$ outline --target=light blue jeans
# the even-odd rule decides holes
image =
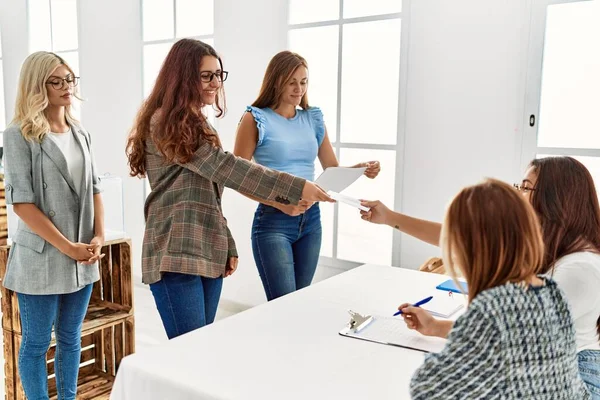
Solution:
[[[81,344],[81,329],[91,295],[93,285],[89,284],[75,293],[52,295],[32,295],[17,293],[21,316],[22,332],[22,341],[19,353],[19,372],[24,390],[28,400],[48,400],[46,354],[50,346],[52,327],[54,326],[57,344],[54,363],[58,396],[58,400],[76,400],[76,395],[78,374],[80,362]]]
[[[579,372],[588,389],[592,396],[592,400],[600,400],[600,350],[584,350],[578,353]]]

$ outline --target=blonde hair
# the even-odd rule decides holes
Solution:
[[[15,107],[15,113],[12,123],[19,125],[23,136],[26,140],[41,142],[46,134],[51,129],[47,118],[44,112],[49,104],[46,82],[52,74],[59,66],[64,65],[74,77],[74,72],[64,59],[53,53],[44,51],[40,51],[31,54],[27,57],[22,66],[21,70]],[[71,106],[65,106],[65,116],[68,123],[73,124],[78,122],[73,116],[71,112]],[[79,99],[75,86],[75,90],[74,96]]]
[[[467,281],[469,302],[483,291],[510,282],[521,282],[532,276],[541,272],[543,265],[544,247],[540,228],[536,214],[530,204],[511,186],[494,179],[487,179],[483,183],[463,189],[454,199],[448,208],[442,230],[441,240],[444,262],[449,268],[451,275],[456,278],[456,264]]]
[[[302,65],[308,70],[308,65],[305,59],[298,54],[290,51],[282,51],[274,56],[269,63],[265,73],[260,91],[258,97],[251,105],[258,108],[274,108],[278,106],[285,89],[285,84],[290,80],[297,69]],[[300,106],[303,110],[309,108],[307,92],[301,98]]]

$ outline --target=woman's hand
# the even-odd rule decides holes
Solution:
[[[315,202],[303,200],[300,200],[299,205],[299,206],[304,207],[305,211],[306,211],[312,207],[315,203]]]
[[[224,275],[224,279],[225,278],[231,275],[237,270],[238,264],[238,257],[229,257],[226,266],[226,270]]]
[[[369,208],[369,211],[360,211],[361,217],[363,220],[377,224],[387,224],[391,213],[391,210],[387,207],[380,201],[371,201],[361,200],[361,205]]]
[[[310,202],[305,200],[301,200],[297,206],[291,205],[276,205],[275,207],[287,215],[295,217],[305,213],[315,202]]]
[[[75,243],[71,242],[68,247],[64,253],[72,259],[82,263],[86,263],[94,257],[93,252],[93,248],[90,244],[82,243]]]
[[[365,167],[364,175],[371,179],[374,179],[378,175],[381,170],[380,163],[379,161],[368,161],[370,162],[365,162],[355,165],[355,168],[361,168]]]
[[[443,321],[435,319],[429,312],[419,307],[415,307],[408,303],[404,303],[397,308],[402,311],[402,316],[408,328],[412,330],[415,330],[424,335],[446,338],[451,329],[452,325],[452,321]]]
[[[301,199],[305,201],[312,202],[322,201],[327,202],[336,202],[329,195],[318,186],[314,182],[306,181],[301,195]]]
[[[101,250],[104,245],[105,241],[103,236],[95,236],[90,242],[88,249],[91,256],[87,261],[82,261],[82,265],[91,265],[103,258],[106,255],[101,253]]]

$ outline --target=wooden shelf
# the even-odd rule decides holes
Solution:
[[[82,330],[82,335],[94,332],[100,328],[117,325],[117,324],[121,323],[132,315],[132,311],[121,310],[117,305],[105,302],[100,302],[98,303],[91,303],[88,307],[88,311],[84,320]]]

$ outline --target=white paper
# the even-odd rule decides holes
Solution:
[[[343,167],[331,167],[326,169],[317,179],[315,183],[326,191],[332,191],[340,193],[361,177],[366,169],[366,167],[359,168]]]
[[[348,327],[339,332],[342,335],[379,343],[409,348],[422,351],[437,353],[442,351],[446,344],[446,340],[438,337],[433,337],[425,336],[414,330],[409,330],[405,323],[401,318],[383,317],[375,316],[373,321],[363,329],[356,333]]]
[[[451,292],[438,293],[434,294],[432,299],[427,303],[420,306],[422,308],[430,312],[432,315],[444,318],[448,318],[464,307],[464,301],[463,296],[455,293],[450,295],[446,293],[453,293]]]
[[[361,204],[360,200],[332,191],[327,191],[328,195],[333,199],[341,203],[343,203],[359,209],[363,211],[368,211],[371,209],[367,207],[366,207]]]

